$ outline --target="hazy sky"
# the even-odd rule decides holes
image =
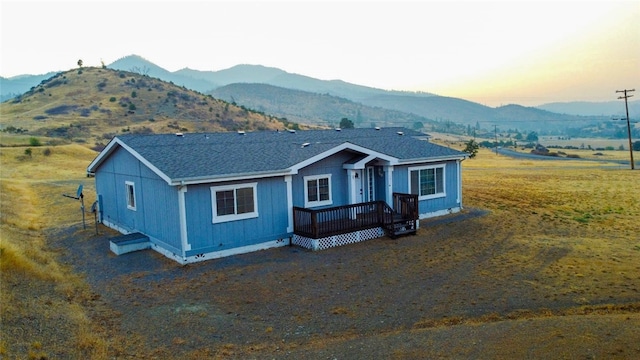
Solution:
[[[514,103],[530,105],[562,101],[608,101],[617,99],[616,90],[636,88],[640,91],[640,1],[469,1],[355,2],[333,1],[314,2],[306,1],[287,2],[211,1],[191,2],[113,1],[39,2],[24,0],[18,2],[1,0],[1,51],[0,76],[9,77],[22,74],[36,74],[73,69],[80,58],[87,67],[108,64],[124,56],[136,54],[170,71],[188,68],[200,70],[221,70],[240,64],[259,64],[325,80],[338,79],[357,84],[386,89],[421,91],[462,98],[492,106]]]

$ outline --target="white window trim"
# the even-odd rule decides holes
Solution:
[[[324,174],[320,175],[306,176],[303,178],[304,184],[304,207],[306,208],[324,206],[328,206],[333,204],[332,187],[332,183],[331,174]],[[324,179],[326,178],[328,179],[329,193],[329,199],[323,201],[317,200],[319,201],[308,201],[308,181],[316,180],[320,179]]]
[[[127,209],[131,210],[136,211],[137,207],[137,202],[135,188],[135,183],[131,181],[125,181],[126,200],[127,208]],[[129,205],[132,203],[131,202],[130,194],[133,194],[133,206]],[[129,188],[133,189],[130,193]]]
[[[425,200],[446,197],[447,192],[446,187],[446,164],[440,164],[438,165],[424,166],[416,167],[412,167],[408,168],[408,192],[410,193],[412,188],[411,179],[411,172],[416,171],[430,169],[442,168],[442,193],[437,193],[430,195],[426,195],[420,196],[419,194],[418,200]]]
[[[212,211],[212,223],[218,223],[248,219],[253,218],[257,218],[259,215],[258,211],[257,188],[257,182],[252,183],[248,183],[220,186],[211,187]],[[217,211],[216,192],[234,190],[234,201],[236,198],[235,190],[236,190],[241,188],[252,188],[253,192],[254,211],[249,213],[222,215],[218,216]],[[237,203],[235,207],[237,209]]]

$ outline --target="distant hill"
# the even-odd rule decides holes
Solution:
[[[615,100],[617,101],[597,102],[559,102],[544,104],[536,107],[536,108],[557,113],[584,116],[589,116],[598,115],[610,117],[626,117],[626,112],[625,105],[623,100]],[[628,102],[630,117],[638,118],[640,113],[640,100],[630,101]]]
[[[1,104],[0,109],[0,127],[4,132],[23,133],[34,136],[79,142],[105,143],[120,132],[151,133],[284,129],[297,124],[239,106],[151,77],[132,72],[104,68],[83,68],[59,73],[45,80],[25,93]]]
[[[204,93],[219,86],[218,84],[211,82],[204,78],[191,77],[178,72],[170,72],[137,55],[131,55],[122,58],[108,65],[108,68],[136,73],[138,74],[160,79],[164,81],[196,91]]]
[[[592,128],[605,121],[609,121],[612,115],[620,115],[624,108],[621,101],[608,107],[587,103],[547,104],[537,108],[512,105],[494,108],[462,99],[435,95],[423,92],[390,91],[352,84],[339,80],[321,80],[302,75],[289,73],[280,69],[256,65],[238,65],[231,68],[217,71],[202,71],[185,68],[174,72],[170,72],[137,55],[130,55],[122,58],[107,66],[111,69],[120,70],[159,79],[180,87],[228,99],[234,98],[237,105],[287,117],[310,123],[331,122],[335,116],[347,113],[354,114],[347,117],[362,125],[397,119],[397,125],[406,125],[414,120],[425,123],[433,120],[437,123],[460,124],[459,128],[480,126],[485,129],[517,129],[521,131],[536,131],[541,134],[563,133],[568,129]],[[275,86],[269,89],[245,86],[227,87],[232,84],[259,84]],[[636,103],[630,102],[631,116],[637,118]],[[347,104],[328,97],[312,96],[308,93],[333,97],[352,102]],[[332,110],[326,108],[330,103],[340,108]],[[288,92],[285,97],[283,88],[300,92]],[[366,117],[361,109],[366,109]]]
[[[342,118],[347,118],[353,121],[356,127],[391,126],[402,126],[410,128],[419,128],[432,129],[436,122],[425,117],[398,111],[367,106],[350,100],[330,95],[290,89],[264,84],[235,83],[218,88],[210,93],[213,97],[218,98],[234,103],[242,104],[259,111],[286,118],[295,122],[306,123],[323,126],[338,126]]]
[[[9,78],[0,77],[0,102],[16,97],[24,93],[44,80],[54,75],[55,71],[50,73],[39,75],[22,75]]]

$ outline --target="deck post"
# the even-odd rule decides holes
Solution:
[[[313,233],[313,237],[317,239],[319,236],[319,229],[317,221],[317,212],[313,211],[312,210],[310,214],[311,216],[311,232]]]

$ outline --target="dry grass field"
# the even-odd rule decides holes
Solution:
[[[69,227],[76,228],[81,222],[80,202],[63,196],[63,192],[74,196],[79,184],[86,185],[85,204],[92,205],[92,182],[84,176],[84,168],[95,156],[95,152],[77,144],[57,147],[34,147],[30,156],[25,154],[26,147],[0,148],[0,266],[1,274],[0,289],[1,315],[0,346],[0,358],[37,359],[47,358],[59,348],[74,349],[68,353],[73,358],[81,358],[88,354],[106,353],[105,340],[95,328],[86,308],[87,300],[93,296],[82,277],[58,261],[58,254],[49,247],[47,235],[51,229]],[[43,155],[46,149],[49,155]]]
[[[640,198],[640,172],[600,163],[577,161],[538,161],[510,159],[482,149],[476,158],[463,161],[464,206],[488,212],[483,216],[457,219],[424,222],[417,235],[396,240],[380,239],[315,253],[293,248],[282,248],[181,267],[150,251],[115,257],[104,243],[111,233],[102,227],[96,237],[91,213],[87,214],[87,229],[83,229],[79,202],[61,195],[73,193],[83,183],[87,208],[94,202],[93,182],[83,174],[96,153],[77,144],[51,147],[33,147],[29,157],[24,147],[0,148],[0,322],[0,359],[103,359],[126,358],[162,359],[243,358],[517,358],[640,359]]]

